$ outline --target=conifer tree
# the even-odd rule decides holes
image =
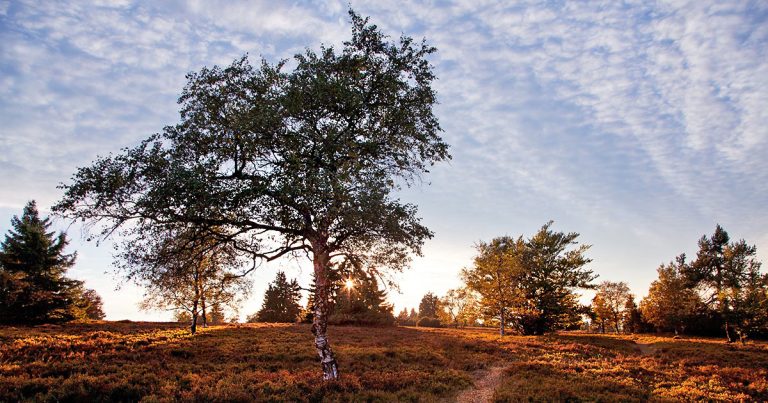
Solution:
[[[394,323],[393,306],[386,302],[386,291],[380,289],[376,276],[373,272],[354,269],[349,277],[339,282],[344,285],[338,289],[333,306],[333,312],[329,318],[329,322],[335,324],[378,325],[390,325]]]
[[[9,232],[0,246],[0,322],[11,323],[44,323],[68,321],[76,318],[75,305],[82,282],[70,279],[65,276],[67,269],[74,265],[77,253],[67,254],[63,253],[68,243],[64,233],[49,232],[51,223],[49,218],[40,218],[35,201],[30,201],[24,209],[22,217],[14,216],[11,222],[13,228]]]
[[[301,289],[296,280],[288,281],[284,272],[278,272],[274,281],[269,285],[264,297],[264,301],[261,308],[256,315],[256,319],[260,322],[278,322],[290,323],[298,321],[301,308],[299,302],[301,298]]]

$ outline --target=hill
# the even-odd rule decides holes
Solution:
[[[176,323],[100,322],[26,328],[0,327],[0,401],[34,400],[39,401],[241,401],[296,400],[300,401],[339,400],[428,401],[488,397],[497,401],[542,400],[605,400],[609,401],[682,400],[768,400],[768,343],[751,342],[746,345],[727,345],[716,339],[597,335],[578,333],[562,333],[539,337],[508,336],[501,339],[490,329],[447,329],[330,327],[330,336],[343,373],[341,381],[323,384],[307,325],[232,325],[207,328],[194,337]]]

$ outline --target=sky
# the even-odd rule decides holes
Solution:
[[[0,231],[5,234],[28,200],[35,199],[44,214],[62,195],[59,184],[68,183],[76,168],[89,165],[97,156],[118,152],[179,121],[177,100],[189,72],[216,65],[226,65],[247,53],[255,63],[260,57],[272,63],[321,44],[338,46],[350,36],[348,4],[396,40],[401,34],[424,39],[439,50],[430,59],[438,79],[434,85],[440,103],[435,109],[454,159],[433,168],[422,183],[401,192],[400,199],[417,205],[424,224],[436,233],[407,271],[397,276],[401,288],[388,294],[396,309],[415,307],[426,292],[441,294],[460,285],[459,270],[471,265],[475,243],[504,235],[531,235],[550,219],[558,231],[580,233],[579,241],[591,245],[589,268],[599,275],[598,281],[625,281],[639,298],[646,294],[659,266],[681,253],[695,254],[697,240],[720,224],[734,237],[756,245],[762,262],[768,255],[768,5],[765,1],[581,1],[283,1],[0,1],[0,194]],[[122,282],[112,268],[113,242],[87,242],[79,226],[57,219],[56,228],[67,230],[79,260],[68,273],[103,295],[107,319],[167,320],[170,313],[138,311],[142,289]],[[306,260],[284,260],[262,267],[254,276],[253,293],[240,310],[243,316],[258,310],[267,285],[281,269],[307,286],[312,265]]]

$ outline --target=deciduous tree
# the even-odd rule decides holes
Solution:
[[[510,237],[498,237],[487,243],[481,242],[476,245],[477,254],[473,260],[473,266],[462,270],[461,276],[468,288],[478,293],[481,297],[480,302],[481,310],[485,312],[486,318],[498,319],[500,336],[505,334],[506,322],[509,318],[513,309],[521,307],[521,294],[518,287],[522,269],[520,257],[525,244],[522,238],[516,240]]]
[[[603,333],[604,331],[604,325],[606,322],[613,325],[614,329],[617,334],[621,331],[622,320],[627,300],[630,296],[629,286],[623,282],[616,282],[604,281],[598,285],[597,292],[593,301],[593,310],[596,315],[598,320],[602,323]]]
[[[658,279],[652,282],[647,296],[641,300],[640,309],[643,318],[659,330],[664,331],[684,332],[686,328],[696,314],[701,302],[699,297],[684,274],[687,270],[686,257],[682,253],[675,260],[666,265],[661,265],[658,269]]]
[[[65,216],[103,224],[104,237],[121,227],[140,232],[157,224],[180,223],[204,227],[221,243],[231,243],[255,259],[273,260],[295,251],[308,252],[313,262],[316,286],[312,329],[325,380],[338,378],[338,369],[327,335],[329,273],[335,260],[354,255],[363,260],[376,261],[370,266],[399,270],[406,267],[410,253],[420,254],[423,242],[433,234],[419,222],[414,205],[401,203],[391,192],[418,179],[432,164],[449,158],[448,146],[439,136],[441,130],[432,108],[437,99],[431,85],[435,77],[427,58],[436,49],[405,36],[393,43],[367,20],[350,11],[353,37],[338,51],[330,46],[296,55],[293,71],[286,72],[286,63],[251,65],[245,57],[224,68],[207,68],[192,74],[180,98],[182,122],[117,155],[98,159],[89,167],[79,169],[55,210]]]

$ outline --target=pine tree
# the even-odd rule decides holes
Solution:
[[[379,287],[375,274],[358,269],[351,271],[348,277],[339,282],[344,285],[338,289],[333,305],[333,312],[329,318],[329,323],[338,324],[371,325],[390,325],[394,324],[393,306],[386,302],[386,292]]]
[[[269,285],[265,295],[262,307],[256,314],[256,319],[260,322],[282,322],[289,323],[296,322],[299,318],[301,307],[299,303],[301,296],[301,289],[295,279],[288,281],[284,272],[278,272],[274,281]]]
[[[30,201],[25,208],[21,218],[14,216],[11,229],[0,246],[0,321],[7,323],[44,323],[68,321],[76,318],[75,305],[82,282],[65,277],[67,269],[75,264],[76,253],[64,254],[68,242],[64,233],[47,232],[51,225],[49,218],[40,219],[35,201]]]

